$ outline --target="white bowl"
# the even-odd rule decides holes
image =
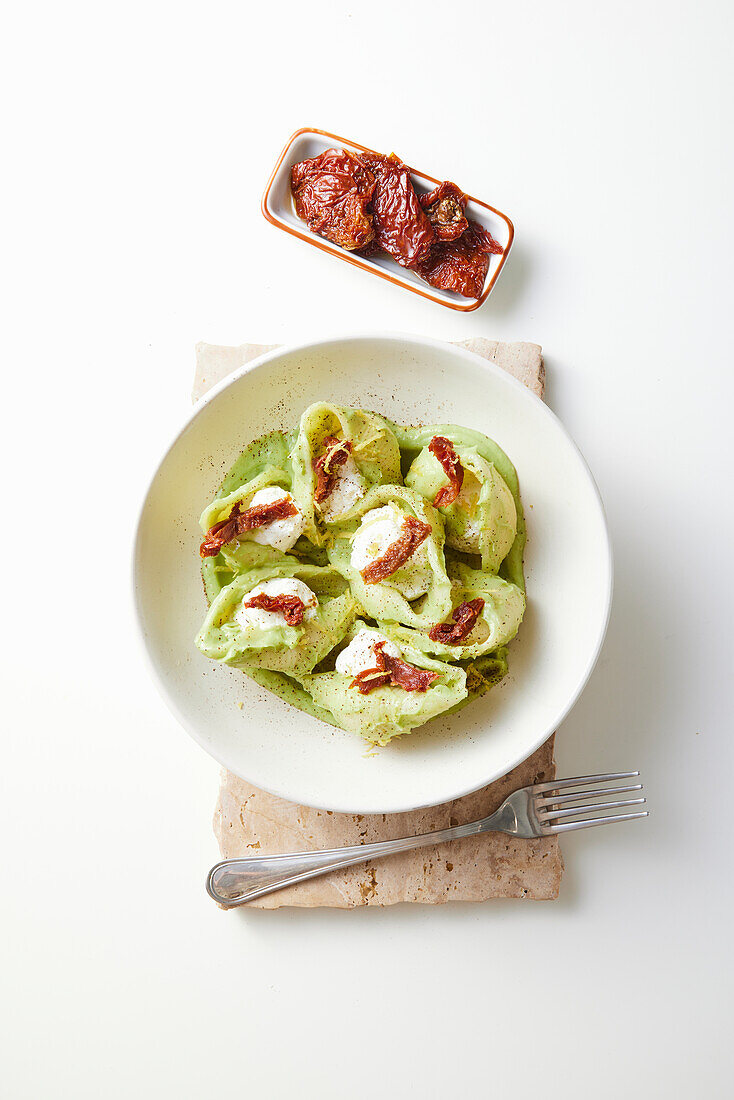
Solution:
[[[295,802],[335,811],[368,813],[399,812],[460,797],[507,773],[542,744],[571,708],[591,673],[604,637],[610,605],[612,573],[609,541],[600,496],[582,456],[554,414],[519,382],[472,352],[429,339],[403,336],[357,336],[285,348],[266,354],[232,374],[200,401],[162,458],[142,507],[135,548],[134,585],[139,622],[154,674],[170,708],[190,735],[225,767],[254,784]],[[510,646],[510,673],[499,686],[464,709],[373,752],[360,738],[323,724],[261,689],[241,673],[206,659],[193,643],[206,609],[200,574],[198,515],[245,444],[273,428],[293,426],[306,406],[318,399],[370,409],[403,423],[457,423],[486,433],[504,448],[517,468],[528,527],[526,563],[528,610],[517,639]]]

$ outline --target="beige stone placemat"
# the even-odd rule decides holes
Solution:
[[[402,902],[441,903],[449,901],[484,901],[495,898],[556,899],[564,865],[556,837],[521,842],[503,834],[487,834],[398,855],[370,864],[359,865],[290,887],[251,902],[251,906],[270,909],[284,906],[349,908],[365,905],[388,905]],[[516,788],[555,777],[554,739],[553,735],[534,754],[502,779],[466,797],[434,807],[402,814],[353,815],[321,811],[294,804],[256,788],[224,769],[213,824],[223,858],[352,845],[425,832],[463,823],[488,815]],[[459,344],[498,364],[542,398],[545,378],[540,346],[528,343],[501,343],[475,337]],[[197,365],[192,396],[195,401],[235,369],[277,345],[244,344],[238,347],[223,347],[201,343],[196,348]]]

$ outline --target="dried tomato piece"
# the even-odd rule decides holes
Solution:
[[[336,468],[344,464],[352,451],[352,441],[330,436],[325,441],[323,454],[317,459],[312,462],[317,481],[314,496],[315,501],[320,504],[333,490],[337,479]]]
[[[381,668],[376,667],[371,669],[366,669],[357,674],[350,684],[350,687],[357,688],[360,693],[364,695],[379,687],[390,685],[390,674],[386,672]]]
[[[420,669],[404,661],[383,652],[385,641],[375,643],[373,648],[376,664],[375,668],[363,670],[351,682],[350,687],[355,687],[363,694],[367,694],[378,687],[389,685],[398,686],[407,691],[425,692],[438,677],[438,673]]]
[[[371,584],[377,583],[392,575],[407,560],[432,532],[432,526],[414,517],[409,516],[404,519],[400,536],[391,544],[383,554],[361,570],[362,577],[366,583]]]
[[[237,521],[241,513],[241,505],[238,501],[234,506],[228,518],[213,525],[209,530],[200,547],[200,557],[214,556],[219,553],[221,548],[236,537],[237,531]]]
[[[287,625],[294,626],[301,624],[304,618],[305,605],[299,596],[283,594],[271,596],[261,592],[243,604],[243,607],[261,609],[266,611],[279,612],[285,617]]]
[[[388,157],[371,153],[362,153],[360,157],[361,162],[375,177],[376,184],[371,204],[376,241],[380,248],[391,255],[401,265],[407,267],[414,266],[426,257],[435,237],[434,231],[413,187],[408,167],[393,154]]]
[[[446,622],[435,625],[428,633],[428,637],[433,641],[449,645],[460,644],[471,632],[485,605],[484,599],[476,598],[470,601],[466,601],[459,605],[452,613],[453,622]]]
[[[237,521],[237,530],[238,534],[267,525],[275,521],[298,514],[298,510],[289,497],[285,496],[272,502],[253,506],[241,513]]]
[[[309,228],[320,235],[349,250],[362,248],[374,238],[374,227],[368,205],[375,189],[375,178],[358,158],[343,150],[329,149],[320,155],[293,165],[291,169],[291,186],[297,215],[308,224]]]
[[[435,436],[431,441],[428,449],[437,459],[443,468],[449,480],[449,485],[442,487],[437,493],[433,503],[435,507],[447,507],[455,501],[463,484],[464,471],[452,443],[448,438],[441,436]]]
[[[200,548],[201,557],[216,556],[223,546],[245,532],[297,514],[298,510],[287,496],[270,503],[257,505],[242,512],[241,502],[236,502],[228,518],[213,525],[209,530]]]
[[[420,203],[426,212],[437,239],[441,241],[449,241],[457,239],[469,226],[464,213],[468,197],[451,181],[444,181],[429,193],[420,196]]]
[[[428,256],[417,267],[418,274],[430,284],[440,289],[453,291],[467,297],[480,298],[489,267],[489,255],[502,253],[503,249],[483,227],[474,222],[469,222],[469,227],[462,236],[453,241],[439,241],[432,248]]]
[[[478,247],[490,254],[496,254],[501,255],[504,251],[503,246],[493,238],[490,232],[480,224],[475,222],[470,222],[469,225],[474,239]]]
[[[362,257],[368,259],[373,259],[384,254],[382,249],[375,238],[363,248],[358,250],[358,254]]]
[[[439,674],[431,671],[420,669],[398,658],[385,654],[384,659],[390,678],[391,684],[402,688],[407,691],[414,691],[425,692],[435,680],[439,678]]]

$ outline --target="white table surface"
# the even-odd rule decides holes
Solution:
[[[3,76],[10,110],[5,139],[4,324],[5,623],[0,832],[2,838],[0,1090],[8,1098],[288,1097],[661,1097],[730,1095],[731,834],[722,817],[731,767],[732,291],[731,6],[725,3],[585,3],[329,6],[135,3],[17,4],[5,22]],[[195,342],[274,342],[377,329],[538,341],[545,348],[549,401],[578,441],[598,480],[608,511],[616,561],[616,593],[607,643],[587,690],[558,735],[560,774],[641,767],[653,813],[646,822],[575,834],[563,846],[567,866],[560,901],[353,911],[220,912],[204,894],[204,874],[218,854],[210,827],[218,768],[177,726],[150,683],[134,639],[128,584],[130,543],[138,501],[162,446],[187,411]],[[260,215],[259,198],[280,146],[302,124],[332,129],[458,182],[514,218],[517,244],[492,296],[482,310],[464,317],[400,291],[275,231]]]

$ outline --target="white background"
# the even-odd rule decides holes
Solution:
[[[19,1098],[275,1097],[661,1097],[730,1095],[731,831],[723,816],[731,775],[732,171],[731,5],[724,2],[389,4],[16,3],[0,35],[4,92],[3,306],[4,644],[0,835],[2,839],[0,1092]],[[606,502],[616,558],[616,594],[607,642],[591,683],[557,738],[560,774],[641,767],[653,813],[646,822],[578,833],[563,844],[567,868],[559,902],[348,911],[219,912],[203,891],[205,871],[218,854],[210,827],[218,770],[165,712],[135,647],[127,570],[136,507],[163,445],[187,411],[195,342],[276,342],[375,329],[537,341],[545,347],[549,400],[585,452]],[[489,302],[466,317],[387,285],[277,231],[260,216],[259,197],[285,138],[303,124],[335,130],[458,183],[511,215],[517,244]]]

